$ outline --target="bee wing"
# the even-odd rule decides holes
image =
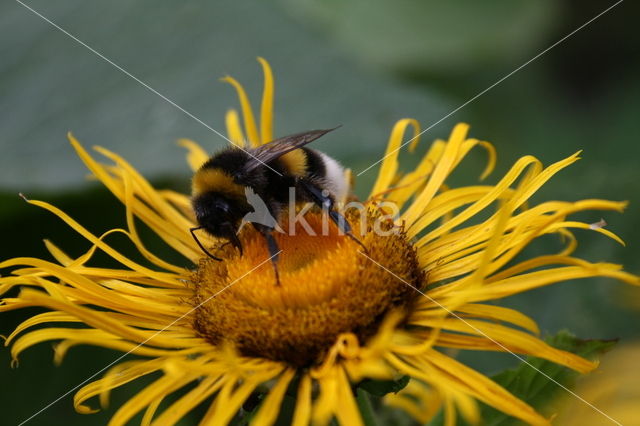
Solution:
[[[289,152],[302,147],[319,138],[325,134],[337,128],[322,130],[312,130],[291,135],[276,139],[261,146],[249,151],[252,157],[246,164],[243,169],[244,174],[250,172],[256,168],[272,161]]]

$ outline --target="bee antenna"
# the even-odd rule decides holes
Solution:
[[[365,253],[365,254],[369,254],[369,251],[367,247],[356,237],[350,232],[349,232],[345,234],[362,247]]]
[[[215,256],[210,253],[203,245],[196,236],[195,231],[204,228],[201,226],[197,227],[190,228],[190,232],[192,236],[202,251],[206,254],[211,258],[217,261],[222,261],[222,259]]]

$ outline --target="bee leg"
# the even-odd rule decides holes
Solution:
[[[279,254],[281,251],[278,246],[272,233],[273,229],[262,226],[257,226],[258,229],[262,234],[265,238],[271,261],[273,267],[276,280],[276,285],[280,286],[279,272],[278,271],[277,263],[279,259]]]
[[[230,243],[239,250],[241,257],[243,254],[243,248],[241,243],[238,237],[235,233],[231,234],[230,235]]]
[[[330,197],[314,185],[304,180],[299,181],[311,196],[316,204],[323,209],[327,209],[330,217],[340,230],[350,238],[361,246],[366,253],[368,253],[366,246],[357,238],[353,234],[350,225],[344,216],[334,209],[334,203],[331,197]]]
[[[357,238],[353,235],[350,224],[342,214],[335,210],[329,211],[329,215],[338,228],[354,241],[362,247],[365,253],[369,253],[367,247]]]
[[[210,253],[202,244],[197,237],[195,233],[196,230],[203,229],[202,225],[201,227],[196,227],[190,228],[190,232],[192,236],[196,242],[203,252],[209,256],[211,258],[217,261],[222,261],[222,259],[215,256]]]

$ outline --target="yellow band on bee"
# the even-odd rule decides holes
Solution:
[[[231,176],[220,169],[216,168],[205,168],[197,171],[192,180],[192,195],[196,196],[206,192],[214,191],[218,191],[244,196],[244,187],[236,183]]]
[[[305,154],[302,149],[296,149],[286,154],[282,155],[279,159],[286,169],[291,175],[296,176],[305,176],[307,169],[307,158]]]

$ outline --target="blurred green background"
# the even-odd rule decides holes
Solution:
[[[215,2],[127,1],[31,0],[25,3],[217,130],[224,131],[224,112],[238,103],[231,88],[217,79],[230,73],[245,85],[257,106],[263,79],[255,56],[268,58],[276,75],[276,134],[340,125],[344,127],[322,141],[324,150],[358,173],[382,156],[390,128],[399,117],[415,117],[428,127],[614,3],[593,0],[391,1],[219,1]],[[0,259],[21,256],[48,257],[41,240],[48,237],[74,256],[89,247],[58,219],[19,200],[18,192],[54,203],[96,233],[124,224],[124,211],[105,189],[86,179],[86,171],[64,137],[70,129],[86,146],[101,145],[121,154],[158,185],[188,191],[189,171],[176,138],[194,138],[211,152],[226,145],[220,137],[43,20],[18,2],[0,4],[0,236]],[[640,273],[640,184],[638,130],[640,114],[640,38],[636,30],[639,4],[627,0],[427,132],[422,143],[446,136],[457,121],[470,122],[473,136],[494,142],[499,154],[498,169],[488,181],[493,182],[520,156],[532,153],[548,165],[583,148],[583,160],[555,177],[534,200],[597,198],[632,201],[625,215],[593,212],[579,218],[592,223],[602,218],[628,243],[626,248],[587,232],[579,232],[579,255],[589,260],[623,263],[630,272]],[[607,278],[560,284],[501,301],[535,318],[546,335],[565,327],[583,338],[621,338],[624,342],[640,337],[640,294]],[[8,349],[0,350],[0,410],[3,424],[18,424],[120,355],[103,349],[82,347],[72,350],[61,367],[53,367],[51,344],[42,344],[23,353],[18,369],[10,369]],[[74,413],[70,394],[33,419],[28,424],[104,424],[114,410],[87,417]],[[490,374],[517,363],[507,354],[462,354],[458,357]],[[466,161],[452,183],[475,183],[485,157],[479,151]],[[38,310],[26,310],[0,315],[0,334],[8,335],[17,324]],[[560,241],[550,237],[529,250],[533,254],[559,250]],[[357,192],[364,196],[375,178],[375,168],[358,178]],[[117,407],[138,385],[115,392],[113,405]],[[157,243],[155,250],[173,260],[185,263]]]

